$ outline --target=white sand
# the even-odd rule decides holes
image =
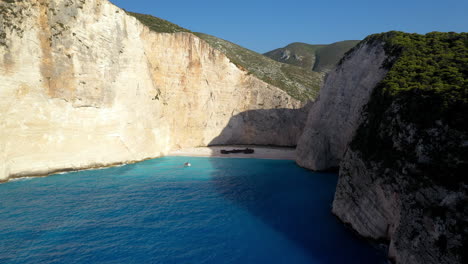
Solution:
[[[271,147],[247,146],[214,146],[212,147],[205,147],[189,148],[185,149],[175,150],[169,153],[168,156],[181,156],[204,157],[214,157],[237,158],[249,158],[270,159],[293,160],[295,159],[295,148]],[[223,149],[226,150],[239,149],[243,149],[247,148],[254,149],[254,153],[250,154],[236,153],[238,154],[222,154],[219,152]]]

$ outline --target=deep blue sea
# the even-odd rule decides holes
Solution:
[[[217,263],[291,263],[385,263],[384,253],[358,238],[331,214],[331,207],[337,180],[337,174],[315,173],[297,167],[293,161],[274,160],[184,157],[167,157],[125,166],[98,170],[76,172],[40,178],[22,179],[0,185],[0,263]],[[182,167],[185,161],[191,162],[192,167]]]

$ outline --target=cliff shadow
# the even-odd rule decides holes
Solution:
[[[313,103],[309,103],[303,107],[298,109],[287,109],[285,108],[249,110],[235,115],[231,117],[227,125],[218,136],[211,141],[208,146],[225,145],[253,145],[276,146],[284,146],[295,147],[305,125],[308,112]]]
[[[382,250],[378,250],[356,235],[344,225],[331,213],[331,209],[337,182],[337,175],[329,173],[313,173],[297,166],[290,160],[223,159],[213,159],[211,162],[214,169],[211,181],[216,191],[225,198],[253,216],[282,237],[302,250],[312,263],[336,264],[340,263],[355,263],[368,264],[386,263],[386,254]]]
[[[213,159],[211,162],[214,169],[211,180],[215,190],[225,198],[245,210],[277,233],[303,250],[313,263],[335,264],[340,263],[386,263],[385,253],[377,250],[355,235],[346,227],[331,213],[331,209],[337,182],[337,174],[327,173],[314,173],[295,165],[293,160],[265,160]],[[298,140],[306,123],[309,110],[312,102],[300,109],[286,109],[250,110],[232,116],[228,124],[217,137],[210,142],[209,146],[224,145],[257,145],[280,146],[296,146]]]

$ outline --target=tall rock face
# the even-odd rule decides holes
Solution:
[[[301,154],[299,164],[315,169],[322,169],[339,164],[339,179],[333,205],[333,213],[364,237],[389,242],[389,257],[398,263],[466,263],[468,243],[468,186],[466,174],[468,167],[468,126],[466,120],[468,109],[468,94],[466,58],[468,58],[468,33],[432,33],[425,35],[390,32],[370,36],[347,56],[342,63],[327,79],[327,84],[321,92],[319,101],[311,110],[307,126],[298,146]],[[365,64],[367,55],[377,64],[364,70],[351,62],[360,61]],[[338,89],[344,85],[329,85],[333,79],[348,81],[359,85],[347,85],[347,91]],[[368,75],[375,76],[374,85],[365,86],[359,83]],[[337,98],[347,93],[347,99],[340,102],[346,114],[336,107]],[[324,97],[335,90],[339,90],[331,97]],[[320,105],[326,105],[335,111],[331,111]],[[325,146],[320,145],[320,141],[327,142]],[[356,78],[344,78],[348,75]]]
[[[299,109],[283,109],[285,108],[272,109],[252,110],[243,112],[236,115],[231,118],[227,126],[223,130],[220,135],[213,139],[209,145],[236,144],[261,145],[272,145],[271,142],[275,142],[275,145],[288,146],[294,147],[304,128],[308,112],[312,104],[312,102]]]
[[[224,132],[232,117],[246,111],[269,109],[299,109],[303,104],[283,91],[256,78],[235,66],[227,57],[191,33],[155,33],[122,10],[105,0],[32,0],[28,1],[1,1],[0,6],[0,131],[0,181],[11,177],[44,174],[55,171],[82,168],[134,161],[162,155],[175,148],[207,145]],[[298,131],[275,134],[268,143],[274,145],[296,145]],[[278,129],[288,130],[290,128],[277,126]]]
[[[314,170],[324,170],[337,167],[361,120],[361,109],[368,102],[370,94],[378,82],[382,80],[388,70],[381,67],[386,57],[382,43],[364,43],[357,46],[346,59],[327,75],[324,85],[320,92],[319,97],[310,110],[305,128],[297,146],[297,155],[296,160],[299,165]]]

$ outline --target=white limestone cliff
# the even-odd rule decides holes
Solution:
[[[311,108],[306,126],[298,144],[296,161],[300,165],[313,170],[323,170],[339,166],[339,177],[333,204],[332,212],[361,236],[389,244],[388,255],[397,264],[441,263],[465,263],[467,258],[466,251],[467,244],[468,186],[466,182],[466,146],[467,138],[466,127],[452,121],[461,119],[452,112],[453,119],[446,116],[442,118],[421,113],[434,120],[422,122],[415,109],[423,111],[432,106],[421,94],[416,93],[386,98],[378,83],[386,76],[387,70],[398,57],[387,57],[383,48],[392,49],[383,43],[392,33],[386,35],[370,37],[344,58],[343,62],[327,76],[318,100]]]
[[[386,58],[382,43],[375,45],[364,44],[359,46],[339,65],[327,75],[324,85],[320,91],[319,97],[310,110],[305,128],[297,146],[297,154],[296,161],[300,166],[314,170],[324,170],[337,167],[361,120],[362,107],[368,102],[369,97],[377,83],[381,81],[388,71],[381,66]]]
[[[13,177],[45,174],[55,171],[84,168],[136,161],[163,155],[172,149],[207,145],[224,132],[231,118],[242,112],[263,109],[298,109],[303,105],[283,91],[260,80],[238,68],[224,55],[191,33],[159,33],[153,32],[123,11],[106,0],[31,0],[27,1],[2,1],[0,5],[0,181]],[[299,132],[289,131],[284,136],[275,134],[268,143],[275,145],[295,145]]]

